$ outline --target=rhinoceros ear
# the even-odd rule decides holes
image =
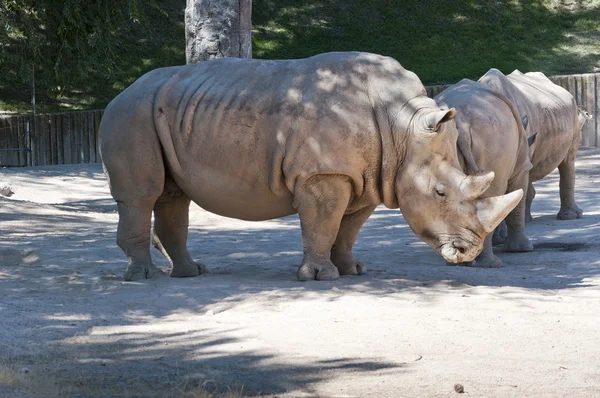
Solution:
[[[452,108],[448,110],[440,110],[432,112],[427,115],[426,124],[429,129],[435,132],[439,131],[442,124],[451,120],[456,116],[456,109]]]

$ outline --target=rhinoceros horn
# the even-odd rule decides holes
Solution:
[[[464,178],[460,184],[460,190],[463,195],[469,199],[474,199],[481,196],[488,188],[491,184],[495,176],[494,171],[480,171],[476,173],[471,175]]]
[[[505,195],[478,200],[476,204],[477,216],[485,232],[488,233],[492,232],[501,221],[513,210],[523,197],[523,192],[522,188]]]

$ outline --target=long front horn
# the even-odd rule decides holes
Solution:
[[[479,197],[488,189],[492,182],[495,176],[494,171],[480,171],[472,175],[465,177],[460,184],[460,190],[463,195],[469,199],[474,199]]]
[[[488,233],[492,232],[496,227],[517,205],[521,200],[523,196],[523,192],[522,188],[505,195],[478,200],[476,204],[477,212],[477,216],[485,232]]]

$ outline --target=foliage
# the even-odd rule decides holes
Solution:
[[[254,56],[258,58],[300,58],[327,51],[354,50],[368,51],[392,56],[418,75],[427,84],[456,81],[465,78],[477,79],[493,66],[508,73],[517,68],[523,71],[542,71],[548,74],[578,73],[591,72],[594,67],[600,67],[600,0],[594,0],[377,0],[253,0],[253,22],[255,31],[253,45]]]
[[[584,73],[600,66],[600,0],[302,0],[253,0],[253,56],[257,58],[280,59],[301,58],[328,51],[359,50],[389,55],[397,59],[407,68],[417,73],[425,84],[457,81],[465,77],[476,79],[493,66],[509,73],[516,68],[525,71],[542,71],[549,74]],[[157,6],[150,6],[145,0],[1,0],[0,23],[7,27],[14,18],[32,18],[37,30],[29,32],[26,40],[16,31],[0,31],[0,80],[0,109],[28,111],[29,87],[17,84],[19,79],[27,81],[31,62],[17,52],[30,47],[44,49],[38,56],[41,70],[36,72],[36,79],[52,81],[57,74],[63,77],[45,85],[38,90],[42,111],[102,108],[117,94],[145,72],[158,67],[185,63],[184,0],[153,0]],[[43,4],[52,16],[53,24],[48,24],[43,14],[17,13],[10,6]],[[65,30],[58,31],[63,15],[72,15],[74,20],[90,21],[82,26],[64,21]],[[91,17],[107,10],[103,6],[112,10],[113,14],[97,19]],[[79,45],[69,44],[58,59],[60,43],[72,43],[71,38]],[[136,21],[134,15],[145,16],[148,28]]]
[[[0,24],[4,29],[0,30],[0,63],[3,74],[2,79],[4,84],[10,83],[17,84],[31,81],[32,77],[46,90],[62,93],[68,90],[76,88],[99,76],[113,77],[120,61],[117,50],[127,39],[134,25],[147,26],[145,9],[155,3],[141,0],[4,0],[0,4]]]

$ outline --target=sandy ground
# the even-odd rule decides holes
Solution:
[[[581,150],[578,162],[577,198],[586,215],[578,221],[556,221],[559,204],[557,172],[536,184],[538,195],[533,207],[534,221],[527,227],[536,251],[522,254],[499,253],[506,266],[500,269],[450,267],[414,236],[398,211],[379,208],[362,230],[355,252],[368,266],[368,274],[358,277],[347,276],[333,282],[297,282],[295,276],[302,249],[298,217],[251,223],[216,216],[192,206],[189,246],[194,258],[207,264],[211,273],[194,279],[172,279],[166,276],[139,282],[122,282],[126,259],[115,243],[117,215],[99,164],[0,170],[0,185],[9,183],[15,193],[11,198],[0,198],[0,385],[0,396],[65,396],[92,397],[177,395],[199,385],[213,392],[240,391],[245,395],[344,397],[445,397],[455,395],[454,383],[462,383],[466,396],[600,397],[600,211],[597,186],[600,181],[600,150]],[[166,271],[170,264],[154,249],[156,263]]]

